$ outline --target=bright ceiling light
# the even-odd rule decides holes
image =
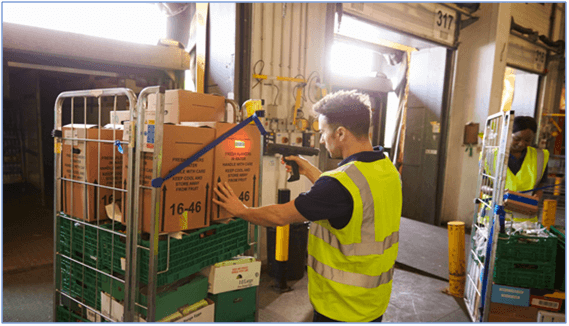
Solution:
[[[69,32],[141,44],[156,45],[159,39],[166,37],[166,17],[153,3],[39,3],[2,3],[3,22],[12,23],[49,29]]]
[[[367,49],[350,45],[340,42],[334,42],[332,46],[331,61],[331,69],[334,74],[345,76],[354,76],[358,77],[365,76],[369,76],[372,70],[373,60],[373,56],[371,51]]]

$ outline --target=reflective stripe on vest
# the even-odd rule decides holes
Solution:
[[[326,278],[342,284],[366,288],[370,289],[375,288],[383,284],[387,284],[393,279],[394,267],[378,276],[371,276],[344,271],[333,268],[317,261],[313,256],[309,255],[307,259],[307,265],[314,269],[319,274]]]
[[[376,254],[383,254],[383,252],[391,247],[399,241],[399,232],[397,231],[386,237],[384,241],[368,243],[360,244],[362,243],[350,244],[341,244],[335,235],[329,232],[324,227],[310,227],[310,233],[319,238],[333,247],[341,251],[345,256],[362,256]],[[361,232],[364,232],[363,228]]]

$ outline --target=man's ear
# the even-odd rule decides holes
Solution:
[[[344,140],[347,135],[347,131],[345,127],[341,126],[336,129],[336,135],[339,140]]]

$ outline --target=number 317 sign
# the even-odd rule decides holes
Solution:
[[[457,15],[454,11],[442,6],[435,6],[434,29],[434,38],[447,42],[453,42],[455,32]]]

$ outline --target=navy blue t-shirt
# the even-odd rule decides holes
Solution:
[[[353,210],[353,199],[349,192],[339,181],[332,177],[325,176],[319,178],[314,184],[309,191],[300,194],[295,200],[295,207],[307,220],[314,221],[328,219],[332,227],[337,229],[341,229],[347,225],[351,218]],[[361,152],[350,156],[339,163],[339,167],[352,161],[369,162],[373,162],[385,158],[382,147],[378,146],[372,151]]]

